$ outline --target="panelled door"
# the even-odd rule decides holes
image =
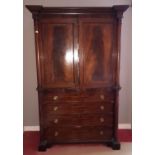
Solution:
[[[114,24],[112,19],[106,20],[101,18],[73,17],[64,18],[60,17],[57,17],[49,19],[41,19],[39,23],[40,49],[40,58],[41,78],[42,86],[45,87],[54,88],[77,87],[81,86],[84,87],[96,87],[109,86],[114,83],[114,59],[113,42],[114,38],[113,29]]]
[[[47,18],[40,19],[39,23],[39,27],[40,49],[40,58],[41,78],[41,82],[43,87],[56,88],[72,87],[76,87],[78,83],[78,73],[77,69],[78,65],[77,42],[76,35],[77,37],[77,28],[76,19],[71,17],[53,17],[55,18],[45,19]]]
[[[83,17],[79,18],[79,31],[80,59],[80,76],[82,84],[85,87],[97,87],[108,86],[112,84],[114,82],[113,77],[114,73],[113,48],[113,20],[111,19],[107,19],[97,18],[93,17],[93,18],[92,18]]]

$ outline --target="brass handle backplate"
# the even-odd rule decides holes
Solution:
[[[58,119],[54,119],[54,123],[57,124],[58,123]]]
[[[35,33],[38,34],[40,32],[37,30],[35,30]]]
[[[58,107],[56,106],[52,109],[55,111],[59,110],[58,109]]]
[[[59,133],[56,131],[55,130],[54,136],[58,136]]]
[[[75,128],[81,128],[83,126],[79,125],[76,125]]]
[[[57,100],[58,98],[58,96],[53,96],[53,100]]]
[[[104,95],[100,95],[100,99],[103,100],[104,100]]]
[[[100,131],[100,135],[103,135],[103,131]]]
[[[104,110],[104,106],[102,104],[100,107],[101,110]]]
[[[101,117],[100,120],[100,122],[104,122],[104,118]]]

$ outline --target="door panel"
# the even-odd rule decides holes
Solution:
[[[55,22],[50,21],[50,23],[42,23],[40,27],[41,35],[42,41],[41,39],[42,45],[42,55],[41,59],[42,71],[42,85],[45,87],[74,87],[76,84],[77,79],[76,74],[76,63],[77,63],[73,56],[77,55],[76,51],[74,48],[76,43],[74,38],[75,36],[76,28],[75,23],[71,22],[65,23],[61,23],[54,21]]]
[[[80,72],[82,77],[81,80],[84,86],[87,87],[99,87],[104,85],[108,85],[112,84],[113,74],[112,66],[113,68],[112,51],[113,51],[112,47],[113,41],[112,43],[113,37],[113,24],[99,21],[101,22],[96,22],[95,20],[91,19],[92,20],[80,21],[80,56],[82,59],[80,63],[81,63],[81,72]]]

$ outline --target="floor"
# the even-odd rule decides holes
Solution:
[[[131,144],[132,138],[132,134],[130,130],[120,130],[119,133],[119,138],[121,142],[121,150],[117,151],[113,151],[112,149],[105,146],[101,144],[85,144],[63,145],[55,145],[49,149],[48,148],[46,152],[38,152],[37,149],[38,144],[39,140],[39,133],[37,132],[25,132],[24,135],[24,155],[104,155],[131,155],[132,153],[132,142]]]

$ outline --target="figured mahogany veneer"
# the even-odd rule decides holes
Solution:
[[[40,140],[39,151],[45,151],[50,145],[58,143],[96,143],[106,143],[114,149],[120,149],[120,145],[118,141],[117,131],[118,123],[118,101],[120,87],[119,84],[119,79],[120,43],[121,20],[123,13],[129,6],[122,6],[104,7],[94,8],[90,7],[76,8],[63,8],[53,7],[31,6],[26,6],[32,13],[34,21],[36,52],[37,73],[38,83],[39,112],[40,124]]]

